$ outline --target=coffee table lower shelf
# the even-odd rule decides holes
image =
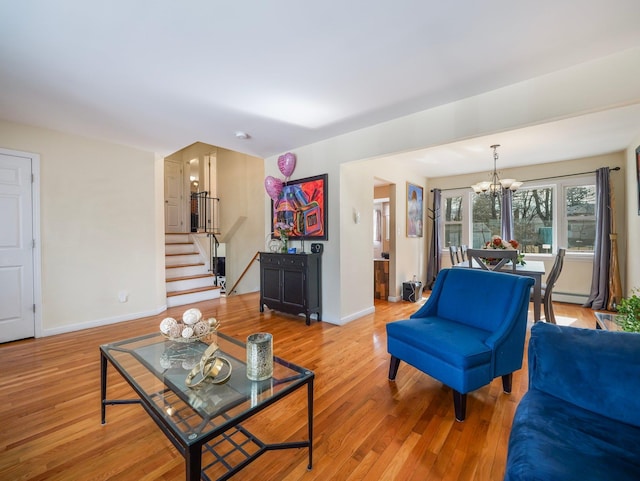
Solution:
[[[230,478],[266,452],[276,450],[309,448],[308,470],[312,470],[312,445],[310,440],[284,443],[265,443],[239,424],[231,426],[228,430],[220,434],[210,442],[185,446],[178,441],[164,426],[156,416],[155,412],[151,410],[139,399],[128,399],[118,400],[102,399],[102,424],[106,423],[106,405],[140,404],[161,429],[184,458],[187,465],[187,480],[224,481]],[[223,466],[224,472],[218,476],[214,474],[210,475],[206,472],[219,472]],[[200,476],[196,475],[196,465],[200,465]]]

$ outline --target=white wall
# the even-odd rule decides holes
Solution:
[[[41,223],[42,273],[42,333],[47,335],[161,312],[165,307],[164,276],[164,250],[163,233],[161,189],[161,160],[151,153],[105,142],[8,122],[0,122],[0,146],[14,150],[36,153],[41,156]],[[119,291],[128,292],[128,302],[118,302]]]
[[[326,244],[323,259],[323,318],[331,322],[342,323],[368,312],[370,304],[364,292],[372,289],[367,267],[353,264],[355,242],[340,233],[340,227],[348,225],[348,219],[351,215],[351,206],[344,207],[341,196],[347,190],[342,188],[340,165],[399,152],[443,144],[469,138],[542,123],[633,103],[640,101],[640,55],[640,47],[476,96],[339,136],[291,150],[297,155],[298,163],[294,177],[298,178],[323,173],[329,173],[329,240]],[[265,175],[279,175],[276,155],[265,160]],[[366,199],[347,198],[350,205],[370,204],[370,193]],[[264,195],[264,217],[269,218],[268,197]],[[343,302],[341,297],[348,294],[352,300]],[[414,246],[397,246],[397,252]]]

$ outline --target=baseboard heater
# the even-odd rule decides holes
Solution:
[[[557,292],[555,290],[552,294],[552,300],[558,302],[562,302],[583,305],[588,299],[588,294],[569,293],[563,292]]]

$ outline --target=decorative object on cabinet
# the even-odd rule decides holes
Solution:
[[[321,292],[322,279],[321,274],[321,254],[285,254],[262,252],[260,256],[260,312],[264,312],[264,306],[271,309],[291,314],[297,314],[304,313],[306,317],[306,324],[310,326],[311,314],[317,314],[317,321],[321,320],[322,297]]]
[[[328,240],[327,223],[327,198],[328,174],[286,182],[276,201],[272,197],[271,224],[274,238],[279,237],[276,225],[288,225],[293,226],[288,237],[291,240]]]
[[[312,243],[311,246],[311,252],[313,253],[322,254],[323,250],[323,244],[319,243]]]
[[[419,186],[407,182],[407,206],[406,229],[407,237],[423,237],[423,188]]]

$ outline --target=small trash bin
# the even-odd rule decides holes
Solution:
[[[403,282],[403,301],[416,302],[422,298],[422,283],[419,281],[412,281],[408,282]]]

